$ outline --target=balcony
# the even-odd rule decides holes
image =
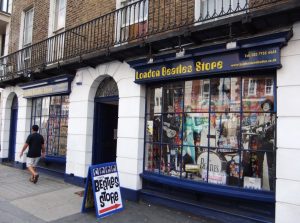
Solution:
[[[101,63],[116,60],[122,61],[129,58],[148,55],[150,53],[158,53],[162,49],[174,49],[174,46],[183,45],[202,44],[213,41],[221,41],[230,38],[236,38],[290,25],[295,21],[299,20],[300,1],[294,0],[183,0],[179,1],[161,0],[140,0],[76,27],[8,55],[0,59],[0,82],[2,87],[41,78],[58,75],[62,73],[74,74],[78,68],[86,66],[94,67]]]

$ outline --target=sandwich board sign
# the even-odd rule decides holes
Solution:
[[[118,176],[117,166],[115,162],[89,166],[88,176],[87,177],[82,208],[82,212],[84,212],[91,208],[95,207],[96,213],[97,218],[102,218],[120,211],[123,210],[123,205],[121,197],[119,177]]]

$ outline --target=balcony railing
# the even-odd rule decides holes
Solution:
[[[38,68],[40,69],[69,59],[93,52],[115,47],[145,39],[157,34],[175,30],[187,26],[195,26],[199,25],[220,19],[244,13],[250,12],[259,8],[274,4],[283,0],[183,0],[179,1],[161,0],[140,0],[109,13],[40,42],[34,44],[4,57],[0,58],[0,77],[2,82],[20,77],[25,76],[33,72]]]
[[[0,11],[4,13],[9,14],[11,13],[9,9],[10,1],[11,0],[0,0]]]

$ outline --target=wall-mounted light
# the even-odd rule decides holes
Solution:
[[[176,53],[176,58],[183,57],[185,54],[185,49],[183,48],[179,48],[181,49],[177,52]]]
[[[231,42],[227,42],[226,45],[226,49],[233,49],[237,48],[237,42],[235,41],[229,41]]]
[[[153,63],[154,60],[152,56],[150,57],[149,58],[147,62],[147,64],[149,64]]]
[[[83,80],[83,76],[82,72],[80,72],[76,74],[75,81],[76,85],[82,85]]]
[[[149,44],[149,48],[148,59],[147,64],[149,64],[153,63],[154,59],[152,53],[152,48],[151,44]]]

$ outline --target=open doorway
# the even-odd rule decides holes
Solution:
[[[16,139],[17,125],[18,107],[18,99],[16,95],[15,95],[12,102],[11,111],[10,125],[9,142],[8,160],[8,162],[14,162],[15,160],[15,153]]]
[[[112,78],[108,77],[103,80],[100,84],[97,91],[95,99],[94,125],[93,142],[93,149],[92,164],[96,164],[112,162],[116,162],[117,146],[117,139],[118,117],[118,105],[119,101],[117,84],[115,82]]]

